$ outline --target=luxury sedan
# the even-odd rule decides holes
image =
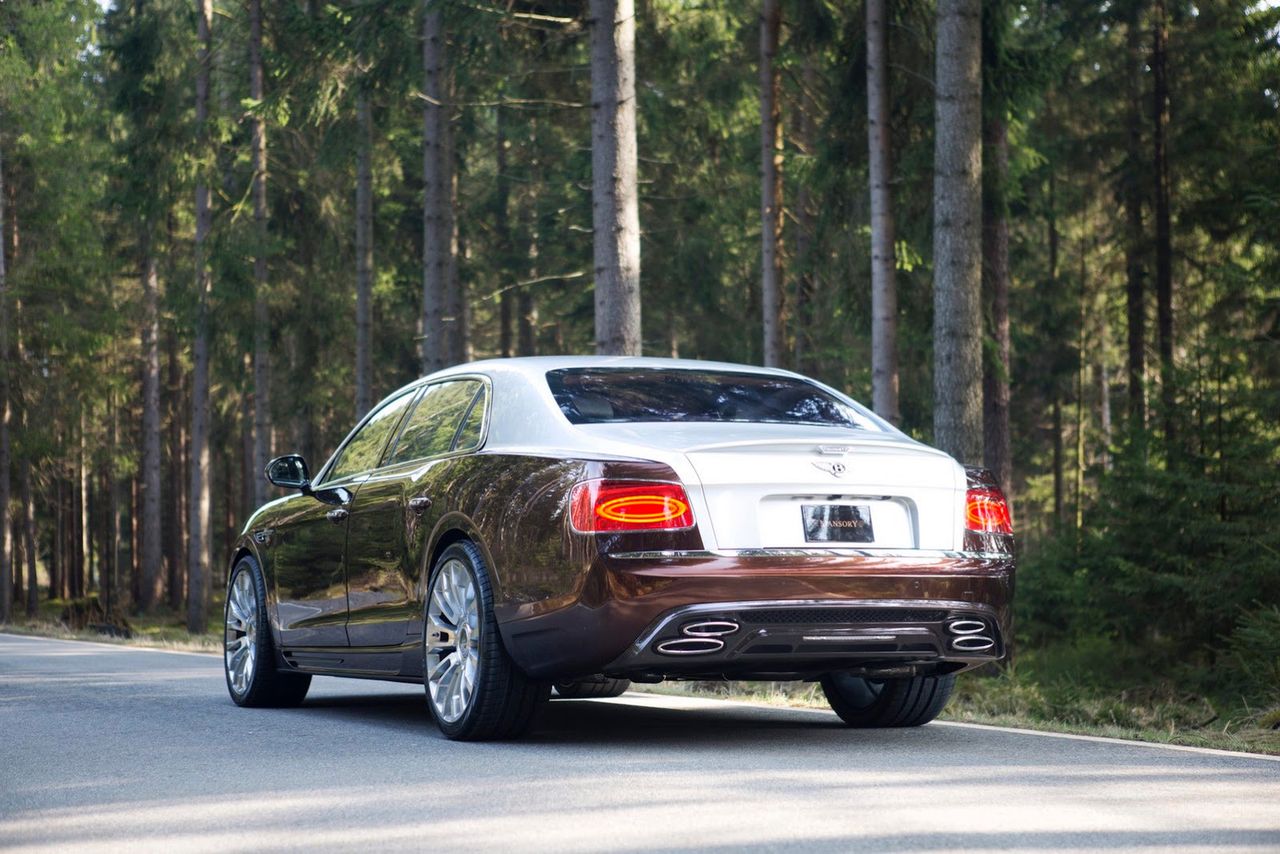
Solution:
[[[819,681],[835,712],[852,727],[914,726],[933,720],[946,704],[958,672],[1002,658],[1009,635],[1014,564],[1009,506],[990,475],[919,443],[831,387],[790,372],[711,362],[610,357],[547,357],[485,361],[454,367],[413,382],[376,405],[314,475],[297,454],[273,459],[265,476],[293,493],[263,506],[248,521],[229,564],[225,645],[226,680],[233,701],[246,707],[300,704],[315,674],[425,683],[429,711],[447,738],[471,740],[515,737],[528,730],[538,704],[549,697],[614,697],[634,682],[731,679]]]

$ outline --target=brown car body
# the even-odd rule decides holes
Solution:
[[[587,479],[673,480],[676,474],[664,464],[640,460],[480,450],[382,472],[358,482],[344,545],[328,541],[316,516],[335,512],[320,496],[298,494],[266,506],[250,520],[231,557],[230,567],[250,554],[263,570],[278,668],[309,673],[410,681],[423,681],[423,611],[430,568],[448,545],[466,538],[480,548],[492,576],[494,612],[507,650],[519,667],[535,679],[560,682],[599,674],[647,682],[668,678],[813,678],[831,671],[886,677],[952,673],[1004,656],[1015,573],[1011,536],[967,534],[964,551],[875,551],[803,549],[706,550],[698,528],[658,533],[582,534],[568,521],[568,494],[574,484]],[[661,655],[656,648],[674,639],[671,649],[699,647],[691,626],[709,621],[736,626],[715,652]],[[975,632],[993,642],[980,651],[966,650],[956,626]],[[987,472],[970,469],[971,484],[989,484]]]

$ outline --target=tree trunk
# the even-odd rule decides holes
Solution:
[[[818,263],[814,247],[817,246],[815,200],[810,181],[800,181],[794,211],[796,220],[795,259],[796,283],[792,322],[794,332],[793,349],[793,365],[797,371],[808,374],[819,371],[814,351],[814,321]],[[805,56],[802,72],[802,93],[795,108],[797,135],[807,153],[815,151],[819,141],[814,114],[820,109],[814,97],[819,84],[819,72],[814,55],[810,53]],[[675,335],[674,313],[668,309],[668,329],[672,352],[678,351]]]
[[[500,104],[495,110],[495,157],[496,165],[495,182],[494,229],[498,253],[498,269],[505,271],[510,270],[513,259],[512,242],[508,212],[510,193],[503,108]],[[515,351],[514,328],[515,301],[511,282],[500,279],[498,283],[501,289],[499,299],[499,352],[504,359],[513,356]]]
[[[448,356],[450,365],[471,361],[471,347],[469,327],[469,307],[466,299],[465,286],[459,274],[459,257],[462,251],[462,243],[459,223],[455,213],[458,207],[458,173],[454,131],[450,119],[446,117],[443,136],[445,142],[443,152],[448,191],[443,220],[447,238],[445,298],[446,327],[449,350]],[[446,77],[446,97],[451,104],[454,98],[454,76],[450,72]]]
[[[158,288],[157,258],[146,240],[147,246],[142,270],[143,300],[142,354],[143,359],[142,486],[141,551],[141,579],[138,604],[143,611],[151,611],[163,598],[163,552],[161,512],[161,435]]]
[[[1127,73],[1129,92],[1126,166],[1123,173],[1123,194],[1127,231],[1125,245],[1126,279],[1128,407],[1131,428],[1141,429],[1145,427],[1147,416],[1145,380],[1145,272],[1143,262],[1145,243],[1142,209],[1142,192],[1138,177],[1141,154],[1141,129],[1143,106],[1142,94],[1145,59],[1141,52],[1140,2],[1133,0],[1127,25]]]
[[[982,459],[981,237],[981,7],[978,0],[939,0],[937,26],[934,211],[934,444],[965,464]]]
[[[1086,465],[1085,420],[1086,356],[1086,336],[1088,288],[1087,247],[1086,238],[1082,237],[1080,243],[1080,277],[1078,297],[1076,394],[1075,433],[1076,442],[1074,475],[1075,515],[1074,526],[1077,533],[1083,528],[1083,493]]]
[[[210,505],[211,501],[209,478],[210,459],[209,442],[210,401],[209,381],[210,341],[208,301],[211,284],[206,245],[211,225],[210,201],[206,175],[200,173],[195,191],[195,252],[197,312],[193,351],[192,392],[192,418],[190,456],[190,484],[188,504],[188,531],[187,626],[189,633],[204,632],[207,623],[209,563]],[[198,40],[196,94],[196,115],[198,139],[202,149],[211,144],[208,129],[209,67],[211,48],[212,0],[197,0],[198,19]]]
[[[595,336],[597,353],[608,355],[641,355],[640,238],[638,207],[637,157],[635,93],[635,23],[634,0],[591,0],[592,164],[593,185],[592,198],[595,289]]]
[[[448,336],[445,322],[449,265],[448,253],[453,238],[447,210],[451,183],[447,171],[449,165],[445,136],[448,119],[445,98],[446,44],[441,0],[424,0],[423,49],[424,81],[424,129],[423,133],[424,195],[422,352],[423,373],[430,373],[448,366]]]
[[[531,285],[519,289],[518,299],[517,350],[519,356],[537,356],[537,341],[538,311]],[[538,277],[539,241],[538,229],[535,218],[529,231],[528,258],[528,277],[531,282]]]
[[[984,204],[983,240],[983,266],[992,339],[995,345],[991,357],[984,359],[983,394],[984,464],[992,473],[1007,497],[1012,495],[1012,471],[1010,425],[1010,360],[1011,342],[1009,312],[1009,234],[1006,193],[1008,169],[1008,143],[1007,126],[1002,116],[985,121],[984,138],[991,174],[987,176],[987,197]]]
[[[166,358],[167,364],[166,395],[168,422],[166,442],[168,462],[167,477],[170,500],[164,504],[166,583],[169,605],[176,612],[182,605],[182,558],[184,543],[183,529],[184,521],[183,508],[184,482],[182,412],[179,402],[182,392],[176,333],[171,328],[166,335]]]
[[[49,566],[49,587],[46,595],[50,601],[65,596],[65,546],[66,520],[64,493],[64,481],[61,471],[54,471],[52,481],[54,525],[51,560]]]
[[[891,193],[892,165],[890,141],[886,7],[885,0],[867,0],[867,71],[869,167],[871,234],[872,387],[873,409],[882,417],[894,424],[900,423],[897,341],[897,311],[895,241],[895,226]]]
[[[1063,421],[1061,397],[1057,389],[1053,391],[1052,412],[1052,460],[1054,520],[1055,528],[1060,528],[1064,520],[1064,456]]]
[[[76,554],[74,564],[73,597],[78,598],[86,597],[89,586],[89,566],[90,556],[88,510],[88,483],[84,433],[85,423],[83,408],[78,413],[74,470],[75,478],[73,483],[74,527],[74,547]]]
[[[36,533],[31,465],[25,457],[21,462],[21,498],[23,505],[23,536],[27,570],[25,605],[27,617],[35,618],[38,613],[38,599]]]
[[[2,151],[0,149],[0,623],[6,623],[11,619],[13,599],[13,578],[14,572],[11,518],[10,442],[11,411],[9,333],[9,295],[7,281],[5,226],[5,205],[7,200],[4,182]]]
[[[1168,35],[1165,0],[1156,0],[1153,50],[1151,62],[1154,94],[1154,120],[1153,131],[1156,186],[1155,214],[1156,220],[1156,287],[1158,348],[1160,360],[1161,397],[1165,435],[1171,453],[1175,435],[1174,405],[1176,396],[1174,373],[1174,336],[1170,196],[1170,177],[1166,141],[1170,111],[1167,78],[1167,45]]]
[[[767,366],[780,366],[783,349],[781,316],[782,308],[782,195],[783,143],[779,93],[779,75],[775,65],[781,22],[780,0],[763,0],[760,22],[759,93],[760,111],[762,259],[761,298],[763,329],[763,363]]]
[[[524,212],[525,226],[528,242],[526,253],[527,263],[527,279],[532,282],[538,278],[539,252],[539,225],[537,188],[542,184],[542,173],[538,145],[538,120],[535,114],[530,121],[530,139],[532,154],[529,160],[529,170],[531,189],[527,196],[527,206]],[[532,285],[526,285],[518,289],[516,310],[517,354],[521,356],[538,355],[538,309]]]
[[[372,122],[370,96],[366,85],[361,82],[358,86],[357,100],[358,137],[357,144],[356,233],[357,290],[356,309],[356,344],[355,365],[356,369],[355,420],[359,421],[372,407],[371,301],[373,270],[373,224],[371,158],[372,154]]]
[[[260,111],[255,110],[251,115],[251,152],[252,156],[254,216],[257,244],[254,260],[254,432],[255,436],[254,467],[257,472],[263,472],[272,453],[270,322],[268,291],[267,245],[269,240],[267,197],[267,163],[265,127]],[[263,101],[262,28],[261,0],[250,0],[250,97],[257,105]],[[267,499],[265,479],[254,477],[254,506],[261,506]]]

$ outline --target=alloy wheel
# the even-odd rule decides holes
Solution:
[[[451,559],[441,566],[432,584],[427,611],[425,662],[428,691],[435,714],[447,722],[454,723],[462,718],[470,706],[477,682],[480,647],[480,620],[478,591],[472,574],[461,560]]]
[[[257,663],[257,630],[258,602],[251,572],[242,570],[236,577],[230,589],[227,602],[225,641],[225,664],[232,689],[237,695],[244,695],[249,689]]]

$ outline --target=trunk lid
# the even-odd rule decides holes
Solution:
[[[701,508],[694,508],[705,539],[724,549],[781,548],[958,549],[962,533],[965,480],[963,469],[951,457],[899,434],[830,428],[762,424],[636,423],[583,426],[595,436],[682,454],[695,474],[701,491]]]

